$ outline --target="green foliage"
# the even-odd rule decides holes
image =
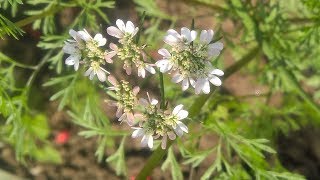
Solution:
[[[179,164],[176,159],[174,154],[173,151],[172,147],[170,147],[168,151],[167,159],[164,162],[161,167],[162,170],[164,171],[170,168],[171,173],[172,175],[172,179],[177,180],[182,180],[183,178],[182,172]]]
[[[16,39],[18,39],[18,36],[21,36],[23,34],[23,30],[18,27],[12,22],[2,15],[0,13],[0,38],[4,39],[4,35],[7,35],[12,36]]]
[[[178,86],[170,82],[170,78],[164,77],[165,93],[168,100],[185,104],[195,101],[195,106],[200,105],[195,110],[191,109],[192,118],[189,125],[189,137],[178,143],[178,148],[183,158],[182,162],[173,147],[169,147],[167,156],[161,167],[163,171],[170,169],[173,179],[184,179],[180,164],[189,165],[191,169],[199,168],[207,159],[213,159],[210,165],[200,177],[204,179],[305,179],[302,176],[289,172],[281,166],[274,148],[278,133],[287,134],[309,124],[318,126],[320,117],[319,99],[320,95],[320,53],[320,4],[318,0],[260,1],[227,0],[216,2],[205,0],[194,0],[186,2],[211,9],[218,20],[217,24],[222,27],[217,34],[225,41],[225,46],[235,59],[244,59],[242,66],[251,61],[249,66],[242,71],[257,78],[255,84],[268,86],[266,95],[238,96],[224,89],[215,91],[213,97],[205,96],[196,99],[191,91],[181,92]],[[80,70],[75,73],[70,69],[64,67],[62,48],[65,40],[69,38],[68,31],[72,29],[80,30],[84,28],[94,31],[104,32],[106,24],[111,22],[105,12],[116,5],[114,1],[88,0],[67,1],[59,0],[12,0],[0,1],[0,8],[6,12],[0,14],[0,37],[11,36],[17,39],[24,33],[21,27],[30,24],[42,34],[38,47],[43,50],[43,58],[34,65],[25,64],[0,52],[0,140],[9,143],[15,148],[17,159],[24,162],[26,156],[45,162],[62,163],[62,158],[47,140],[50,133],[45,113],[30,105],[30,101],[34,95],[32,89],[35,85],[36,76],[43,84],[43,88],[51,94],[50,101],[59,102],[57,110],[67,112],[73,123],[81,127],[79,135],[96,140],[97,144],[96,156],[100,162],[104,160],[106,148],[115,148],[117,137],[123,137],[119,146],[106,160],[115,170],[117,175],[127,176],[125,153],[126,136],[130,135],[128,131],[113,130],[110,120],[101,108],[101,101],[104,97],[94,83],[81,76],[84,72]],[[162,38],[168,28],[180,29],[172,26],[183,20],[186,25],[185,18],[161,10],[155,0],[134,0],[137,12],[141,14],[145,13],[145,23],[139,27],[142,31],[140,40],[147,45],[146,49],[155,50],[162,45]],[[76,11],[75,17],[67,27],[62,27],[56,20],[62,10],[68,8]],[[210,135],[216,136],[216,141],[209,142],[211,148],[203,149],[198,145],[201,139]],[[20,7],[27,18],[17,21],[8,18],[7,13],[16,18]],[[279,93],[281,102],[277,107],[270,103],[272,95]],[[234,26],[234,31],[230,32],[222,24],[229,19]],[[38,75],[48,66],[50,77]],[[252,47],[256,52],[253,57],[245,56]],[[27,77],[19,76],[20,71],[31,75]],[[246,103],[248,96],[255,101]],[[146,80],[143,85],[148,85]]]
[[[121,143],[117,151],[106,159],[106,162],[111,163],[116,171],[116,173],[118,176],[121,175],[127,176],[125,158],[125,152],[124,145],[126,137],[124,136],[121,141]]]

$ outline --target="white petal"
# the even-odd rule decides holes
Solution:
[[[139,30],[139,28],[137,26],[134,31],[133,31],[131,35],[132,35],[132,37],[136,35]]]
[[[202,91],[206,94],[208,94],[210,91],[210,85],[208,80],[206,80],[203,87]]]
[[[80,34],[81,39],[85,40],[86,41],[93,39],[92,38],[88,32],[84,29],[83,31],[78,31],[79,36]]]
[[[107,40],[105,39],[107,38],[103,38],[102,34],[96,34],[94,38],[95,41],[98,42],[98,46],[104,46],[105,45]]]
[[[163,40],[164,42],[170,45],[175,44],[179,42],[179,39],[176,37],[170,34],[168,35],[166,35]]]
[[[119,122],[123,122],[126,118],[126,113],[123,113],[118,120]]]
[[[78,34],[75,30],[71,29],[69,31],[70,36],[74,37],[72,38],[75,39],[76,41],[77,37]]]
[[[180,129],[186,133],[188,133],[188,127],[183,123],[179,121],[178,120],[177,124],[180,128]]]
[[[142,136],[144,134],[144,130],[142,128],[138,128],[140,129],[135,129],[137,130],[133,131],[132,136],[132,138],[136,138]]]
[[[173,109],[172,113],[173,115],[177,115],[179,111],[183,108],[183,105],[181,104],[179,105],[178,105]]]
[[[142,146],[146,146],[148,143],[148,136],[146,135],[144,135],[141,140],[141,142]]]
[[[167,49],[163,48],[161,49],[160,50],[159,48],[158,53],[166,58],[172,57],[171,56],[171,55]]]
[[[189,29],[185,27],[182,27],[181,30],[181,35],[189,44],[192,40],[191,39],[191,33]]]
[[[222,70],[218,69],[214,69],[209,73],[214,75],[223,76],[224,74],[224,72]]]
[[[157,105],[158,104],[158,100],[154,99],[152,99],[150,103],[152,105]]]
[[[197,36],[197,32],[193,30],[191,32],[191,41],[190,42],[195,40]]]
[[[216,76],[212,76],[209,80],[213,85],[217,86],[221,86],[222,83],[220,79]]]
[[[145,67],[146,70],[152,74],[155,74],[157,72],[155,70],[152,66],[148,65]]]
[[[125,32],[132,34],[135,30],[134,24],[130,21],[127,21],[126,25]]]
[[[202,30],[200,36],[200,42],[208,43],[207,42],[207,30]]]
[[[80,61],[79,63],[79,59],[77,59],[76,61],[75,59],[74,66],[74,70],[77,71],[79,67]]]
[[[178,125],[174,130],[175,132],[179,137],[183,135],[183,131]]]
[[[75,63],[76,58],[77,60],[77,56],[71,55],[65,60],[65,64],[68,65],[74,65]]]
[[[195,80],[191,78],[189,78],[190,83],[193,88],[195,88]]]
[[[122,38],[124,35],[122,31],[121,31],[117,28],[113,26],[111,26],[107,28],[107,32],[108,34],[117,38]]]
[[[64,53],[69,54],[80,54],[79,49],[73,44],[66,43],[68,44],[64,45],[63,49]]]
[[[199,94],[203,88],[204,85],[206,80],[202,78],[201,78],[197,80],[195,86],[195,94]]]
[[[116,24],[120,30],[120,31],[125,32],[126,28],[124,23],[121,19],[117,19],[116,22]]]
[[[208,44],[212,41],[214,33],[215,32],[211,29],[207,31],[207,42]]]
[[[146,73],[144,68],[139,68],[138,71],[138,76],[143,77],[141,78],[145,78],[145,75]]]
[[[89,76],[89,79],[92,80],[95,74],[94,70],[93,72],[92,70]]]
[[[209,45],[209,48],[221,50],[223,49],[223,43],[219,42],[215,42],[215,43]]]
[[[184,91],[188,89],[189,87],[189,82],[188,78],[185,78],[182,82],[182,90]]]
[[[149,135],[148,138],[148,146],[151,150],[153,147],[153,139],[152,135]]]
[[[98,79],[102,82],[106,81],[106,75],[104,71],[100,70],[98,70],[97,73]]]
[[[169,60],[163,59],[164,60],[160,60],[155,63],[158,68],[160,68],[160,72],[164,73],[166,72],[172,68],[172,66]]]
[[[173,76],[172,81],[172,82],[177,83],[181,82],[183,80],[183,76],[179,74],[177,74]]]
[[[180,110],[177,115],[179,120],[185,119],[188,115],[188,111],[184,110]]]
[[[91,66],[85,73],[84,75],[86,76],[90,75],[93,70],[93,68]]]

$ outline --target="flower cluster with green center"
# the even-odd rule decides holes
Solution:
[[[116,22],[117,27],[113,26],[107,28],[107,33],[112,36],[119,38],[119,47],[114,44],[110,48],[114,50],[114,54],[112,54],[113,56],[117,54],[118,58],[124,62],[123,68],[125,69],[127,74],[130,75],[132,72],[133,65],[134,66],[136,67],[138,72],[138,76],[144,78],[146,74],[146,71],[150,72],[151,74],[155,74],[156,70],[152,67],[153,66],[145,61],[147,61],[147,57],[143,50],[144,48],[143,46],[139,46],[135,41],[134,35],[135,36],[139,29],[138,27],[134,27],[133,22],[129,21],[128,20],[126,24],[121,20],[119,18]]]
[[[147,146],[152,149],[153,145],[153,140],[155,139],[162,138],[161,145],[162,149],[166,149],[167,139],[174,140],[177,135],[182,137],[183,133],[188,133],[188,129],[186,125],[180,121],[184,119],[189,115],[187,111],[182,109],[184,105],[179,105],[175,107],[171,114],[168,110],[164,111],[157,106],[158,100],[151,98],[148,93],[148,100],[142,98],[138,99],[141,106],[145,107],[145,111],[140,115],[139,127],[131,127],[136,130],[132,134],[132,138],[142,137],[141,142],[143,146]]]
[[[109,101],[111,106],[117,106],[118,108],[117,107],[116,117],[119,118],[118,121],[123,122],[123,121],[127,122],[130,127],[134,124],[134,110],[136,103],[137,105],[137,100],[136,96],[140,90],[141,89],[137,86],[132,89],[128,82],[122,79],[119,83],[112,75],[108,75],[108,81],[114,86],[107,88],[110,90],[114,90],[116,95],[117,101]]]
[[[106,39],[100,34],[96,34],[93,39],[90,34],[84,29],[83,31],[75,31],[71,29],[68,33],[74,38],[71,40],[67,40],[64,45],[63,50],[65,53],[71,55],[65,60],[66,65],[72,65],[77,72],[80,64],[82,64],[89,69],[85,72],[85,76],[88,76],[92,80],[95,75],[97,75],[98,79],[102,82],[106,80],[106,73],[108,74],[110,73],[101,66],[105,64],[105,56],[106,52],[99,47],[106,45]]]
[[[156,73],[154,66],[157,66],[162,73],[168,72],[173,74],[172,81],[176,83],[182,82],[182,90],[188,89],[190,85],[194,88],[197,95],[201,92],[208,94],[210,91],[210,83],[220,87],[221,81],[218,76],[223,76],[224,72],[213,67],[210,61],[213,57],[217,57],[223,49],[223,44],[220,42],[212,42],[213,36],[213,30],[202,30],[200,36],[200,40],[196,42],[197,32],[184,27],[181,30],[181,34],[172,29],[168,30],[167,34],[164,38],[164,42],[170,46],[167,49],[163,48],[157,51],[163,58],[157,61],[155,65],[147,62],[148,58],[144,50],[145,45],[139,45],[135,37],[139,30],[131,21],[124,22],[118,18],[116,26],[111,26],[107,28],[107,33],[112,36],[118,38],[118,44],[110,43],[109,49],[104,51],[100,48],[105,45],[107,41],[101,34],[96,34],[93,38],[86,30],[80,31],[69,30],[69,33],[73,39],[65,41],[63,51],[70,56],[64,61],[68,65],[73,66],[76,71],[78,70],[80,65],[88,68],[84,74],[92,80],[96,75],[101,82],[108,80],[112,85],[108,89],[114,91],[114,98],[117,100],[108,100],[110,106],[117,106],[116,116],[121,123],[125,122],[134,130],[132,134],[132,138],[142,137],[141,144],[153,149],[154,139],[161,139],[161,148],[166,148],[168,138],[174,140],[178,136],[188,133],[188,127],[181,121],[188,117],[188,113],[181,104],[173,108],[173,110],[160,108],[156,99],[151,98],[147,92],[147,99],[136,97],[141,89],[137,86],[133,88],[130,83],[124,80],[117,81],[109,72],[102,67],[107,63],[112,63],[115,56],[122,62],[127,75],[131,74],[134,67],[137,68],[138,76],[144,78],[148,70],[152,75]]]
[[[170,46],[169,50],[162,48],[157,52],[164,57],[160,60],[155,63],[162,73],[169,72],[173,74],[172,81],[176,83],[182,82],[182,90],[187,90],[191,86],[195,88],[195,93],[198,94],[202,92],[206,94],[210,93],[210,83],[216,86],[221,86],[221,81],[217,76],[223,76],[223,71],[214,68],[211,63],[210,59],[218,56],[223,48],[223,44],[220,42],[211,42],[213,38],[213,30],[202,30],[201,33],[199,42],[195,41],[197,36],[197,32],[184,27],[181,30],[181,34],[172,29],[168,30],[167,34],[164,38],[164,42]]]

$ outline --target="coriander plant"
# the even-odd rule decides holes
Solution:
[[[27,167],[30,159],[40,162],[62,164],[63,160],[55,145],[50,140],[51,130],[49,126],[51,118],[41,106],[47,103],[56,103],[54,111],[62,112],[74,126],[79,127],[79,136],[95,140],[97,144],[95,155],[100,164],[104,161],[114,169],[116,175],[123,178],[146,179],[158,179],[153,174],[154,169],[161,166],[161,171],[170,172],[171,179],[301,179],[310,178],[307,174],[284,166],[281,155],[277,154],[277,138],[308,126],[319,127],[320,112],[319,101],[320,70],[318,45],[320,41],[319,29],[320,21],[319,11],[320,6],[317,0],[301,1],[274,1],[224,0],[217,2],[202,0],[183,0],[166,2],[150,0],[135,0],[126,2],[97,0],[55,0],[51,1],[43,0],[0,0],[0,35],[6,47],[12,41],[19,42],[30,33],[26,27],[41,34],[34,47],[41,50],[40,57],[30,60],[19,59],[5,47],[0,54],[0,141],[14,149],[17,160]],[[141,144],[137,151],[150,153],[138,173],[133,174],[127,164],[129,148],[136,148],[133,144]],[[244,77],[250,77],[249,84],[267,89],[262,93],[237,95]],[[134,7],[134,14],[122,14],[115,10],[120,9],[121,3]],[[213,23],[207,24],[201,21],[203,17],[209,17]],[[234,78],[236,88],[232,88],[230,77]],[[275,96],[281,103],[272,103]],[[62,14],[70,12],[74,15],[69,17]],[[37,100],[38,95],[46,98]]]

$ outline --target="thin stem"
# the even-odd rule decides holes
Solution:
[[[161,109],[165,109],[166,108],[165,105],[165,97],[164,86],[163,77],[163,73],[162,73],[159,71],[158,75],[159,73],[160,88],[161,102],[160,107]]]
[[[160,162],[162,160],[166,153],[168,148],[171,146],[174,141],[169,141],[167,145],[167,149],[164,150],[159,146],[152,154],[149,158],[140,172],[137,176],[136,180],[145,180],[146,178],[152,171]],[[254,48],[246,55],[233,65],[226,69],[225,72],[225,78],[227,78],[232,74],[234,73],[254,59],[256,56],[260,51],[260,50],[259,46],[258,46]],[[196,99],[189,109],[189,117],[191,118],[195,117],[209,98],[211,94],[215,91],[211,91],[210,93],[206,95],[202,95]]]
[[[15,23],[16,26],[21,27],[22,27],[31,23],[39,19],[42,19],[44,17],[55,14],[56,13],[62,8],[57,6],[52,6],[52,7],[48,9],[49,10],[43,12],[43,13],[28,17],[19,21]]]
[[[35,70],[36,68],[36,66],[33,66],[27,65],[17,62],[4,54],[0,52],[0,56],[1,60],[5,61],[14,65],[14,66],[26,69],[30,69]]]

